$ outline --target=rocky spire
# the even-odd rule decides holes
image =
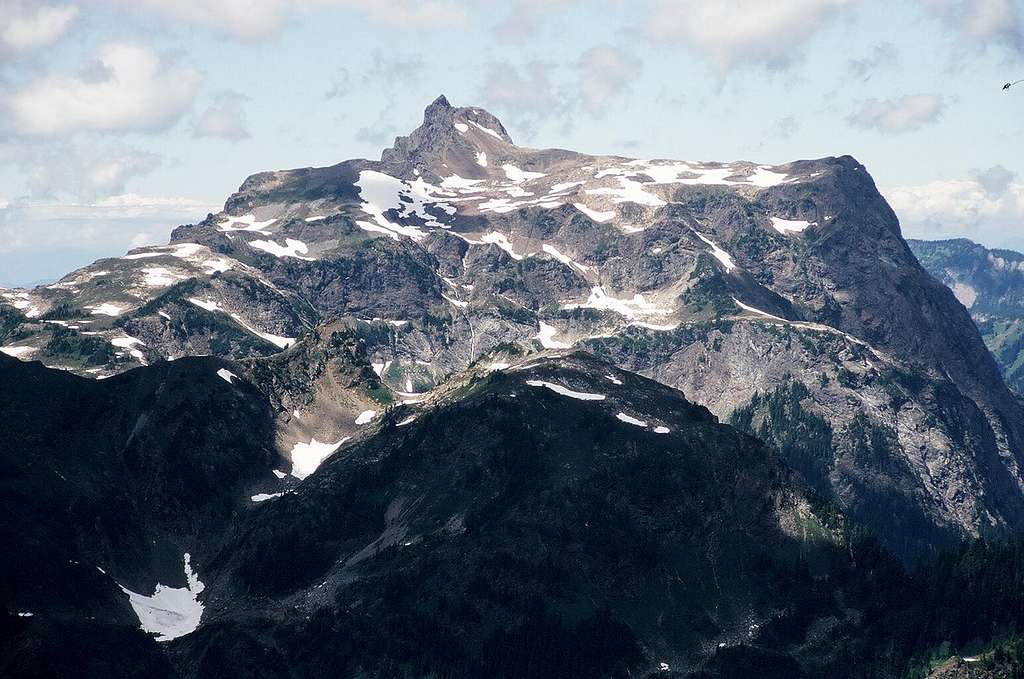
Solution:
[[[415,167],[429,169],[439,174],[445,174],[442,163],[461,166],[468,162],[475,163],[475,158],[480,154],[494,151],[498,146],[513,145],[513,141],[499,120],[487,111],[476,107],[453,107],[444,95],[439,95],[424,111],[423,123],[407,136],[397,137],[392,147],[384,150],[381,157],[382,162],[390,164],[411,164]]]

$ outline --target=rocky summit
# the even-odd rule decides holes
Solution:
[[[964,304],[920,265],[865,167],[847,155],[778,165],[624,158],[518,146],[498,119],[478,107],[454,107],[441,96],[425,110],[423,124],[372,160],[256,174],[246,179],[217,215],[174,229],[169,243],[98,261],[47,286],[0,291],[0,351],[4,410],[1,451],[13,478],[2,490],[20,518],[4,540],[27,551],[23,564],[3,566],[5,594],[25,615],[10,622],[12,668],[29,675],[69,630],[81,630],[96,648],[131,648],[128,676],[527,676],[637,676],[634,672],[743,676],[736,668],[762,667],[764,677],[839,670],[844,642],[873,630],[864,564],[892,569],[926,558],[967,538],[1009,536],[1024,523],[1024,405],[1007,386]],[[89,653],[71,648],[54,656],[68,673]],[[46,528],[28,531],[34,512],[48,516]],[[885,547],[864,546],[859,530]]]

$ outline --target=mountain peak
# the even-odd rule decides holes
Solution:
[[[381,161],[388,164],[407,165],[433,171],[438,174],[449,174],[441,171],[441,167],[453,165],[457,167],[474,166],[479,154],[497,150],[500,146],[515,145],[502,123],[494,115],[479,107],[453,107],[443,93],[425,108],[422,124],[406,136],[396,137],[393,147],[383,150]]]

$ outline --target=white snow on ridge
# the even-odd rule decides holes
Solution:
[[[221,368],[217,370],[217,375],[224,380],[230,384],[232,384],[232,378],[237,378],[237,375],[230,371],[225,368]]]
[[[286,237],[285,242],[285,246],[278,245],[276,242],[267,240],[254,240],[249,242],[250,246],[263,250],[279,258],[293,257],[307,261],[313,261],[313,258],[301,256],[308,253],[308,247],[304,242]]]
[[[187,552],[184,556],[184,568],[187,584],[186,588],[173,588],[158,583],[154,595],[148,596],[137,593],[119,585],[120,589],[129,596],[129,602],[140,622],[141,628],[148,633],[157,633],[156,642],[168,641],[189,634],[199,627],[204,608],[197,596],[206,588],[191,567],[190,556]]]
[[[261,493],[251,496],[250,500],[255,503],[259,503],[264,502],[268,500],[283,496],[285,494],[282,492],[266,494],[268,493]]]
[[[670,433],[670,429],[668,427],[662,426],[658,426],[653,429],[654,433],[663,434],[665,434]]]
[[[10,346],[0,347],[0,352],[12,357],[17,358],[25,357],[39,350],[35,347],[29,346],[16,346],[12,345]]]
[[[574,207],[593,221],[600,223],[607,222],[615,217],[615,211],[600,211],[592,210],[582,203],[573,203]]]
[[[554,383],[540,380],[528,380],[526,384],[536,387],[544,387],[558,394],[579,400],[590,401],[595,401],[604,400],[607,396],[600,394],[575,391]]]
[[[262,230],[274,223],[277,219],[271,219],[264,221],[256,221],[255,214],[250,214],[239,217],[227,216],[218,225],[218,230],[222,232],[239,231],[255,231],[267,234]]]
[[[488,163],[487,156],[485,152],[478,152],[476,155],[476,161],[479,165],[483,167],[487,167]]]
[[[292,470],[291,475],[301,480],[306,478],[316,470],[323,461],[335,452],[342,445],[351,437],[345,437],[336,443],[322,443],[313,438],[309,443],[299,442],[294,445],[291,451]]]
[[[775,217],[771,217],[772,226],[775,230],[784,235],[792,233],[801,233],[809,226],[813,224],[805,220],[788,220]]]
[[[364,410],[359,414],[355,420],[355,425],[363,425],[367,424],[373,420],[376,416],[377,412],[374,410]]]
[[[648,423],[628,415],[623,412],[618,412],[616,416],[617,419],[623,422],[634,425],[639,427],[646,428]]]
[[[544,348],[549,349],[565,349],[573,347],[573,343],[561,342],[554,340],[554,336],[560,333],[556,328],[540,320],[539,325],[539,333],[533,338],[539,340]]]
[[[695,235],[705,243],[712,249],[712,254],[725,268],[727,272],[731,272],[736,266],[733,261],[731,255],[722,249],[715,243],[699,232],[694,231]]]
[[[464,123],[454,123],[454,127],[461,133],[466,133],[469,129],[468,125]]]

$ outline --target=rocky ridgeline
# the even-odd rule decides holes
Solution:
[[[863,166],[848,156],[779,165],[634,159],[517,147],[499,121],[481,108],[454,108],[442,96],[426,109],[423,125],[382,153],[381,161],[353,160],[329,167],[259,173],[247,179],[216,216],[174,230],[170,244],[99,261],[47,287],[3,292],[3,352],[102,378],[135,366],[204,353],[243,362],[275,402],[276,447],[288,458],[317,459],[356,441],[363,428],[392,404],[435,401],[465,371],[500,370],[510,359],[542,350],[582,349],[680,390],[717,416],[773,444],[810,485],[907,557],[966,535],[1000,533],[1024,519],[1024,410],[1005,386],[968,313],[950,291],[926,274],[901,236],[898,222]],[[329,345],[350,346],[342,369]]]

